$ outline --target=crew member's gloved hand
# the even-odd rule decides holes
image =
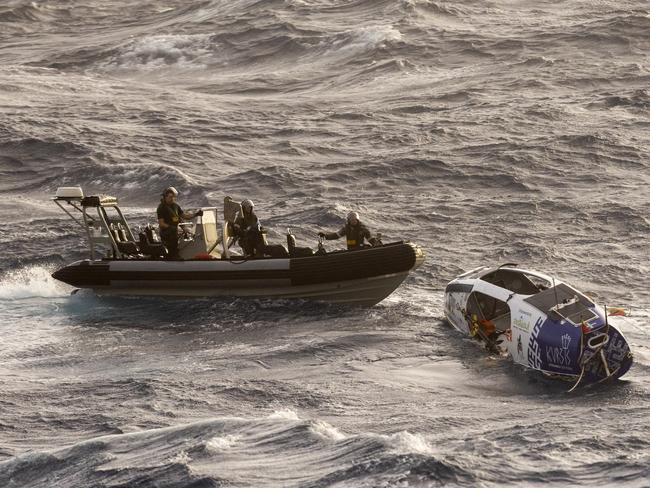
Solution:
[[[203,216],[203,210],[201,209],[197,211],[196,211],[194,215],[196,216],[194,217],[199,217]]]
[[[321,238],[325,238],[326,236],[327,235],[323,232],[319,232],[318,235]]]

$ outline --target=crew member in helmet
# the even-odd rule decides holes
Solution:
[[[178,247],[178,237],[179,231],[178,226],[181,220],[187,220],[192,219],[203,214],[202,210],[193,213],[189,212],[184,212],[180,206],[176,203],[178,192],[174,187],[168,187],[162,194],[161,202],[157,209],[157,214],[160,231],[160,237],[168,252],[167,259],[180,259]]]
[[[261,225],[257,216],[254,211],[254,205],[251,200],[247,199],[241,202],[241,211],[236,218],[234,224],[234,233],[238,238],[239,244],[246,256],[262,257],[263,253],[263,249],[264,243],[261,230]]]
[[[362,248],[364,245],[364,238],[372,246],[376,245],[380,242],[371,236],[369,229],[359,220],[359,216],[357,212],[350,212],[347,216],[346,224],[339,231],[328,233],[320,232],[318,236],[327,240],[333,240],[345,236],[347,241],[347,247],[349,250]]]

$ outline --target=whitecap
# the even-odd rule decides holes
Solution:
[[[270,419],[274,419],[295,420],[300,420],[297,413],[293,410],[288,408],[284,408],[275,411],[267,417]]]
[[[135,69],[149,71],[172,67],[188,69],[204,69],[212,56],[213,50],[216,46],[212,41],[210,34],[195,34],[191,35],[171,34],[162,34],[139,38],[134,40],[121,48],[118,53],[104,63],[104,68],[111,69]]]
[[[434,455],[434,449],[425,438],[425,437],[420,434],[414,434],[407,431],[402,431],[386,436],[389,445],[397,454],[413,454]]]
[[[311,432],[318,436],[329,440],[338,441],[344,440],[348,437],[341,432],[335,427],[326,422],[320,420],[316,420],[311,424],[310,428]]]
[[[207,450],[214,453],[229,449],[231,448],[240,441],[241,437],[236,435],[226,435],[224,436],[216,436],[210,439],[205,445]]]

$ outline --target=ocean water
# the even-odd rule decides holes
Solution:
[[[611,486],[650,487],[650,7],[646,1],[213,0],[195,1],[64,0],[36,2],[4,0],[0,14],[0,284],[0,487],[173,487]],[[290,302],[223,300],[101,299],[53,281],[51,271],[86,254],[85,243],[74,226],[49,200],[58,186],[79,184],[86,192],[116,194],[132,225],[152,221],[162,188],[176,186],[183,206],[219,205],[225,195],[252,199],[272,241],[281,242],[286,227],[293,228],[301,245],[314,245],[317,231],[336,229],[351,208],[385,240],[410,239],[425,247],[428,260],[387,300],[368,310]],[[636,363],[621,381],[567,394],[566,385],[543,379],[487,352],[443,323],[443,286],[464,269],[514,261],[563,278],[604,304],[627,307],[630,316],[611,318],[631,342]]]

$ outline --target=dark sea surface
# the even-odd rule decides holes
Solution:
[[[650,474],[650,5],[646,0],[576,1],[278,0],[274,1],[4,0],[0,6],[0,477],[0,487],[271,487],[584,486],[649,487]],[[294,229],[301,245],[314,245],[317,231],[336,229],[351,208],[387,241],[409,238],[425,247],[428,260],[389,299],[368,310],[304,303],[231,300],[105,299],[68,288],[49,277],[56,268],[87,255],[78,230],[49,200],[58,186],[79,184],[86,192],[116,194],[132,225],[152,221],[162,188],[176,186],[182,206],[220,205],[225,195],[253,200],[273,242],[281,242],[286,226]],[[543,379],[487,352],[443,323],[443,286],[464,269],[512,261],[567,280],[602,303],[630,308],[630,316],[611,319],[627,335],[636,363],[622,381],[566,394],[567,385]]]

